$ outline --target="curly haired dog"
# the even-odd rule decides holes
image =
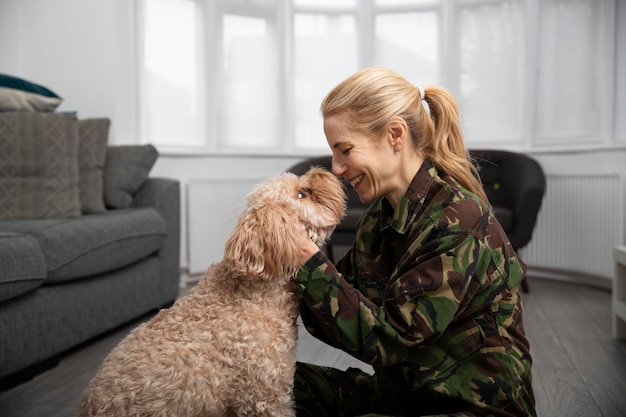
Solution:
[[[226,244],[223,260],[209,267],[205,277],[185,296],[168,309],[161,310],[153,319],[132,331],[109,355],[83,394],[77,416],[152,416],[174,417],[180,416],[294,416],[291,394],[295,370],[296,320],[298,312],[298,301],[293,291],[291,278],[299,267],[298,228],[305,227],[317,245],[322,245],[344,214],[345,198],[343,187],[335,176],[320,168],[313,168],[301,177],[286,173],[259,184],[248,197],[247,206]]]

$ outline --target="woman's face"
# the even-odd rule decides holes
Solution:
[[[348,117],[344,112],[324,118],[324,131],[329,145],[333,153],[332,162],[332,173],[339,177],[343,177],[357,191],[362,202],[369,203],[382,196],[395,201],[396,194],[403,195],[405,190],[394,186],[398,172],[398,162],[394,155],[393,139],[390,134],[377,138],[355,130],[349,127]]]

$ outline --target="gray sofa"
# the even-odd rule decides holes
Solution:
[[[149,177],[149,172],[158,155],[152,146],[108,146],[105,138],[108,134],[108,119],[80,121],[72,115],[0,114],[0,149],[0,182],[0,386],[9,386],[32,375],[67,350],[156,309],[171,304],[176,298],[179,288],[180,193],[179,182],[171,179]],[[48,194],[40,192],[41,184],[49,179],[50,171],[43,170],[36,186],[31,183],[34,175],[33,160],[37,166],[49,164],[48,160],[55,159],[56,169],[63,169],[73,157],[75,164],[71,200],[74,207],[63,213],[66,196],[58,197],[59,179],[45,186]],[[66,126],[58,136],[76,136],[60,155],[69,150],[70,158],[59,164],[59,155],[54,156],[57,139],[50,141],[50,123]],[[85,147],[99,135],[99,156]],[[98,161],[87,170],[81,152]],[[99,166],[91,182],[83,183],[93,166]],[[91,206],[83,191],[91,192],[93,198]],[[32,148],[45,147],[40,156]],[[81,201],[76,213],[76,197]]]

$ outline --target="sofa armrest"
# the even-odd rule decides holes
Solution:
[[[154,207],[162,215],[165,222],[168,236],[166,243],[160,251],[158,255],[164,262],[162,271],[163,291],[169,294],[178,294],[180,274],[180,245],[181,223],[181,201],[180,185],[179,181],[173,179],[149,177],[144,184],[133,197],[132,207]]]
[[[133,201],[132,205],[136,207],[154,207],[161,211],[161,209],[166,211],[174,209],[179,215],[180,209],[180,185],[178,181],[173,179],[149,177],[133,197]]]

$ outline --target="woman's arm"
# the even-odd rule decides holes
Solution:
[[[296,280],[303,292],[303,319],[324,335],[323,340],[370,364],[390,364],[409,358],[418,349],[431,343],[446,330],[481,284],[475,282],[477,277],[486,274],[490,256],[481,246],[480,241],[470,234],[455,234],[439,238],[416,251],[410,264],[406,264],[398,274],[390,278],[382,305],[377,305],[347,281],[344,277],[322,252],[317,253],[305,263],[297,275]]]

